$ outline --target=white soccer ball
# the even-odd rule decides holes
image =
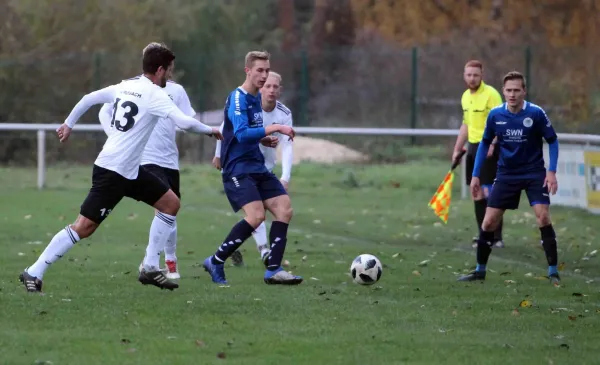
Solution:
[[[378,258],[372,255],[368,254],[361,254],[353,260],[350,269],[353,280],[357,283],[363,285],[371,285],[377,282],[380,278],[382,274],[382,267],[381,263]]]

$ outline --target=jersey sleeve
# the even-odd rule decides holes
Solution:
[[[156,116],[160,118],[166,118],[176,110],[177,110],[177,106],[175,104],[164,91],[159,89],[155,89],[151,97],[148,107],[148,112],[152,115]]]
[[[290,181],[293,162],[293,141],[287,136],[283,135],[281,137],[282,158],[282,172],[281,179],[288,182]],[[293,123],[291,111],[285,120],[284,119],[284,124],[288,126],[293,127]]]
[[[228,116],[233,125],[233,131],[236,138],[240,143],[258,143],[260,139],[266,136],[264,128],[249,128],[248,113],[248,107],[246,99],[238,89],[233,92],[233,97],[229,104],[228,112]]]
[[[222,144],[221,140],[217,140],[216,143],[215,157],[220,158],[221,156],[221,144]],[[223,121],[219,129],[221,133],[223,133],[224,123]]]
[[[196,112],[191,105],[191,103],[188,95],[183,87],[180,87],[180,93],[177,103],[177,107],[185,114],[193,118],[196,114]]]
[[[542,134],[547,143],[550,144],[557,140],[557,135],[551,123],[551,122],[546,113],[542,108],[539,108],[538,115],[538,122],[542,130]]]
[[[113,102],[116,96],[116,85],[112,85],[107,87],[93,92],[84,96],[75,106],[69,115],[66,119],[64,123],[72,129],[75,124],[86,111],[94,105],[100,104],[111,103]]]

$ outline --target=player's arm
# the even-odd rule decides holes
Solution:
[[[476,154],[473,171],[472,177],[479,178],[482,165],[483,165],[487,156],[489,148],[493,141],[495,137],[495,124],[493,120],[494,119],[492,111],[488,115],[486,122],[486,126],[484,132],[483,137],[480,143]]]
[[[281,181],[290,182],[293,159],[293,141],[289,138],[282,138],[281,142],[282,154],[282,170]],[[290,126],[288,127],[293,127],[292,113],[290,113],[284,124]]]
[[[219,138],[220,134],[217,129],[204,124],[193,118],[184,114],[162,90],[156,90],[150,103],[149,108],[149,113],[162,118],[167,118],[173,122],[178,127],[183,130],[200,134],[215,135]]]
[[[195,117],[196,113],[196,112],[191,105],[191,103],[189,97],[184,88],[180,85],[179,84],[180,89],[179,96],[176,103],[177,107],[186,115],[191,117]],[[176,129],[181,130],[180,128],[176,126]]]
[[[221,146],[222,144],[221,140],[217,140],[215,152],[215,155],[212,162],[213,165],[216,169],[221,170],[222,168],[221,161],[220,156],[221,158]],[[223,121],[219,128],[220,133],[222,134],[223,132],[224,125],[224,121]]]
[[[463,150],[464,146],[468,139],[468,126],[464,110],[463,112],[463,119],[456,142],[454,148],[453,156],[452,157],[452,161],[454,162]],[[462,105],[462,101],[461,99],[461,103]]]
[[[64,122],[69,128],[73,128],[75,124],[86,111],[93,106],[99,104],[112,103],[116,96],[116,85],[112,85],[105,88],[95,91],[84,96],[75,106],[69,115]]]
[[[499,92],[494,89],[494,91],[493,91],[488,99],[488,103],[487,107],[490,111],[494,108],[502,104],[502,98]],[[492,147],[493,146],[497,144],[497,137],[495,137],[492,143]]]
[[[258,128],[249,128],[249,123],[247,114],[248,110],[248,107],[246,99],[239,90],[235,90],[231,98],[228,110],[228,116],[233,125],[233,130],[235,138],[241,143],[258,143],[261,139],[267,135],[265,128],[262,127]]]
[[[543,137],[548,144],[549,148],[549,165],[548,170],[555,173],[557,170],[557,166],[559,154],[559,144],[557,135],[547,115],[544,110],[540,108],[540,124],[542,129],[542,133]]]
[[[112,104],[108,103],[105,103],[100,110],[98,115],[99,121],[105,132],[107,136],[111,134],[111,129],[112,113],[113,107],[112,109]]]

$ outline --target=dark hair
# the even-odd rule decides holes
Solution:
[[[507,81],[514,80],[521,80],[523,88],[526,88],[526,81],[524,76],[520,73],[516,71],[511,71],[504,76],[503,81],[503,85],[505,85]]]
[[[169,67],[175,58],[175,56],[173,52],[163,44],[156,43],[152,43],[146,47],[143,52],[143,73],[155,74],[157,72],[158,68],[162,66],[165,70]]]

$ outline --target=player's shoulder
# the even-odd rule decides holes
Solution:
[[[171,80],[167,80],[167,82],[165,86],[165,90],[166,89],[170,92],[180,93],[185,91],[184,87],[180,84],[176,82]]]
[[[485,85],[484,83],[484,92],[488,93],[489,94],[500,95],[497,89],[493,87],[493,86],[486,83]]]
[[[280,111],[287,116],[288,116],[291,114],[291,110],[282,103],[280,101],[276,101],[276,108]]]
[[[525,110],[527,110],[532,113],[541,113],[545,114],[545,110],[540,106],[536,104],[526,101],[524,101],[525,105]]]

